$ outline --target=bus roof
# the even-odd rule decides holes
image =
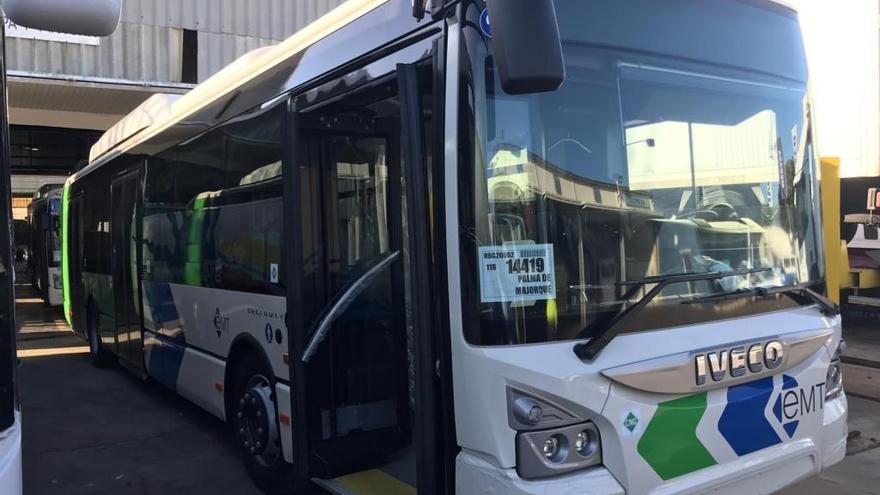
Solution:
[[[159,93],[151,96],[109,129],[102,136],[90,149],[89,163],[92,163],[112,149],[124,143],[145,129],[158,122],[171,113],[174,102],[179,99],[180,95],[163,94]]]
[[[258,49],[248,53],[171,103],[166,97],[161,104],[149,99],[105,133],[90,153],[90,163],[70,178],[74,180],[89,173],[123,152],[144,142],[223,96],[232,93],[245,84],[256,79],[283,62],[299,54],[315,43],[391,0],[348,0],[277,45]],[[163,107],[164,111],[151,115],[144,106],[148,104]],[[151,120],[150,124],[142,126],[145,120]],[[164,97],[168,95],[154,95]]]

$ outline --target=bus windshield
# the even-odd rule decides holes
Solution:
[[[480,345],[525,344],[586,337],[596,324],[638,300],[652,285],[639,282],[674,274],[743,270],[746,274],[667,286],[648,306],[632,331],[695,323],[731,316],[730,310],[707,310],[694,302],[722,294],[821,282],[822,274],[816,155],[811,137],[805,66],[800,32],[794,14],[775,5],[755,2],[718,2],[721,14],[712,6],[668,10],[683,13],[674,17],[650,0],[615,2],[557,0],[566,71],[566,82],[554,92],[512,96],[501,89],[492,55],[491,37],[474,22],[462,28],[467,54],[460,118],[470,119],[461,158],[462,288],[468,341]],[[739,303],[734,310],[740,314],[784,307],[778,298],[773,306]],[[740,24],[747,22],[758,40],[736,40]],[[476,3],[467,17],[480,14]]]

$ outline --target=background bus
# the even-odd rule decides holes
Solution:
[[[63,184],[48,184],[43,186],[34,194],[34,198],[28,207],[29,240],[28,269],[32,286],[45,303],[50,306],[60,306],[63,302],[61,271],[61,200]]]

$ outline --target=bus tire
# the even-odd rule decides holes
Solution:
[[[234,367],[230,378],[231,390],[229,416],[235,442],[251,479],[260,489],[269,494],[290,493],[293,489],[292,469],[284,462],[281,445],[280,428],[275,401],[275,378],[271,368],[259,354],[252,351],[244,353]]]
[[[89,302],[87,313],[87,335],[89,346],[90,357],[92,365],[98,368],[105,368],[111,363],[111,356],[109,352],[103,348],[100,337],[98,328],[98,312],[93,303]]]

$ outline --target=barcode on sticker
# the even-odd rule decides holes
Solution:
[[[520,252],[520,256],[524,258],[539,257],[546,257],[546,249],[521,249]]]

